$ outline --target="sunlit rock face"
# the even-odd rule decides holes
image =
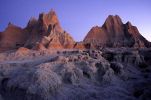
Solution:
[[[124,25],[121,19],[118,15],[112,16],[114,15],[109,15],[106,20],[102,27],[96,26],[91,29],[86,36],[83,41],[79,42],[75,42],[73,38],[71,37],[69,33],[62,29],[62,28],[59,21],[57,16],[54,10],[49,11],[47,14],[43,13],[40,14],[38,19],[34,18],[31,18],[25,28],[21,28],[10,23],[4,32],[0,32],[0,52],[5,51],[18,49],[20,47],[25,47],[29,49],[39,50],[52,49],[97,49],[105,47],[130,47],[139,48],[150,47],[151,43],[146,40],[139,32],[138,29],[129,22],[125,23]]]
[[[139,32],[137,28],[138,27],[132,26],[130,22],[128,22],[125,24],[124,25],[121,19],[118,15],[112,16],[114,15],[109,15],[104,24],[100,27],[96,26],[91,29],[88,33],[84,40],[84,42],[89,43],[94,43],[92,44],[98,46],[113,47],[137,47],[135,48],[144,47],[150,47],[150,42],[147,41]]]
[[[37,21],[34,19],[32,19],[29,23],[27,27],[28,31],[29,29],[31,33],[31,35],[27,41],[25,45],[25,46],[29,47],[33,47],[37,44],[35,43],[41,43],[44,47],[49,49],[50,48],[58,48],[56,49],[63,48],[73,48],[74,43],[75,43],[72,37],[65,31],[61,28],[59,21],[55,12],[56,11],[51,10],[48,14],[45,14],[43,13],[39,15],[39,19]]]
[[[71,36],[65,31],[61,28],[59,21],[56,14],[54,10],[51,10],[49,13],[45,14],[46,13],[41,13],[39,16],[38,20],[35,18],[31,18],[28,23],[28,24],[25,28],[21,28],[10,23],[6,29],[5,30],[5,31],[0,33],[0,51],[3,51],[16,49],[23,46],[30,49],[36,48],[37,44],[42,44],[46,49],[53,48],[61,48],[59,49],[68,48],[73,48],[75,42]]]

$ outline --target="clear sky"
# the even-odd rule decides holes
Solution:
[[[68,32],[72,35],[75,40],[79,41],[83,40],[83,39],[90,29],[92,27],[97,25],[101,26],[104,22],[108,15],[115,15],[115,14],[119,15],[122,19],[125,24],[129,20],[133,25],[137,26],[141,34],[150,41],[151,41],[151,0],[0,0],[0,31],[2,31],[5,29],[9,22],[11,22],[16,25],[23,27],[27,25],[28,20],[32,17],[34,17],[38,18],[40,12],[49,12],[52,7],[56,12],[59,18],[62,27]]]

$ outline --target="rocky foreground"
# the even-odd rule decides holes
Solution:
[[[25,48],[21,48],[16,51],[6,52],[0,54],[0,100],[150,100],[151,96],[151,49],[137,49],[117,48],[119,49],[106,48],[99,50],[77,50],[73,49],[67,50],[60,50],[38,51],[30,50]]]

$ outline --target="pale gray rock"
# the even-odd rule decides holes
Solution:
[[[105,48],[100,51],[98,50],[85,50],[81,51],[77,50],[63,50],[55,51],[57,50],[47,51],[37,51],[29,50],[27,54],[17,53],[20,51],[9,53],[2,53],[0,64],[0,94],[3,100],[144,100],[142,99],[148,100],[150,99],[151,81],[151,75],[150,56],[148,56],[150,50],[141,49],[137,50],[136,49],[118,48],[120,49],[112,48]],[[99,56],[95,56],[96,53]]]

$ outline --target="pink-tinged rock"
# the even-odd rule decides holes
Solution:
[[[89,31],[87,35],[84,39],[84,42],[87,43],[91,43],[97,47],[128,47],[134,47],[138,48],[150,47],[150,42],[145,39],[139,32],[137,28],[138,27],[133,26],[130,22],[128,22],[125,24],[124,25],[121,19],[118,15],[112,16],[114,15],[109,15],[102,27],[97,27],[99,26],[94,27]]]
[[[17,48],[23,46],[28,37],[28,35],[29,35],[27,30],[25,29],[23,29],[10,23],[9,23],[7,28],[6,28],[4,32],[1,32],[1,36],[0,39],[1,37],[0,42],[0,48],[6,50],[16,49]]]

